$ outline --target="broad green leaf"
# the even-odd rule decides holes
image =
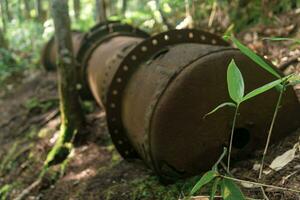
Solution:
[[[219,105],[211,111],[204,116],[203,118],[208,117],[206,116],[210,115],[214,113],[221,108],[225,107],[226,106],[236,107],[236,104],[235,104],[231,102],[225,102]]]
[[[227,179],[223,178],[225,179],[222,179],[220,184],[221,186],[221,194],[224,200],[244,200],[245,198],[239,187],[231,180]]]
[[[227,82],[229,94],[232,100],[238,104],[241,102],[244,95],[244,81],[242,75],[240,71],[236,65],[233,59],[232,60],[229,65],[227,71]]]
[[[243,102],[256,96],[265,92],[282,83],[283,81],[283,79],[279,79],[264,85],[250,92],[243,97],[242,102]]]
[[[281,78],[280,74],[275,70],[263,59],[259,56],[255,54],[252,50],[245,46],[241,43],[233,36],[232,35],[231,39],[235,45],[239,48],[241,52],[247,56],[264,69],[273,75],[278,78]]]
[[[216,178],[213,184],[210,196],[210,200],[213,200],[217,191],[221,178]]]
[[[198,191],[205,185],[212,181],[217,175],[217,173],[213,171],[209,171],[205,173],[201,178],[195,185],[192,189],[190,193],[190,196],[194,195],[197,191]]]

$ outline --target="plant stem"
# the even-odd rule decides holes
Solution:
[[[249,181],[245,180],[243,180],[231,177],[226,176],[219,174],[219,177],[223,177],[222,178],[238,182],[242,183],[246,183],[255,185],[264,187],[276,189],[286,191],[294,192],[296,193],[300,193],[300,190],[298,190],[287,188],[282,187],[278,186],[270,185],[262,183]]]
[[[281,103],[283,94],[285,89],[285,84],[283,84],[283,88],[281,89],[280,94],[278,98],[275,110],[271,123],[268,133],[268,135],[265,147],[262,158],[261,163],[259,174],[258,180],[260,180],[262,175],[264,164],[265,157],[267,153],[270,141],[272,135],[273,129],[278,113]]]
[[[237,104],[233,120],[233,123],[230,137],[230,141],[228,154],[227,167],[227,171],[230,172],[230,165],[231,155],[232,147],[234,132],[237,119],[238,112],[239,108],[239,104]]]

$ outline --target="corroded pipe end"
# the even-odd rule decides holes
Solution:
[[[57,64],[57,45],[55,41],[55,37],[53,36],[45,45],[42,51],[41,60],[41,62],[44,68],[48,71],[52,71],[56,70]],[[83,36],[83,33],[78,31],[72,31],[72,37],[73,51],[74,57],[76,57],[80,47]]]

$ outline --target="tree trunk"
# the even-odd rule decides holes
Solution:
[[[106,8],[106,4],[105,0],[96,0],[96,21],[100,23],[103,22],[107,21]]]
[[[6,48],[8,48],[6,40],[4,35],[2,29],[0,29],[0,48],[8,49]]]
[[[6,31],[6,24],[7,26],[6,21],[5,6],[4,4],[5,2],[0,0],[1,15],[2,23],[2,28],[5,35]]]
[[[23,0],[25,10],[24,8],[24,15],[26,19],[30,19],[31,17],[30,13],[31,9],[30,8],[30,4],[28,0]]]
[[[76,77],[76,72],[75,61],[73,55],[72,48],[70,22],[70,18],[68,12],[68,0],[52,0],[52,14],[54,22],[55,30],[55,36],[58,47],[57,51],[58,55],[58,86],[60,101],[61,123],[61,129],[60,136],[55,146],[52,150],[52,155],[59,152],[64,143],[71,142],[74,137],[81,129],[83,125],[84,121],[80,103],[79,98],[78,92],[76,88],[77,82]],[[52,160],[47,157],[47,164]]]
[[[42,4],[42,0],[36,0],[35,5],[37,15],[36,18],[38,21],[43,21],[43,13]]]
[[[127,8],[127,0],[122,0],[122,9],[121,7],[122,10],[121,11],[123,16],[125,16]]]
[[[81,3],[80,0],[73,0],[74,11],[76,20],[79,20],[80,18]]]
[[[194,23],[190,9],[190,4],[189,0],[185,0],[185,4],[186,14],[186,18],[189,18],[190,19],[188,24],[188,28],[193,28],[194,27]]]
[[[6,15],[7,20],[10,21],[12,20],[12,16],[10,11],[9,4],[8,0],[4,0],[4,12]]]

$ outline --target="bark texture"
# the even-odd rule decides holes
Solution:
[[[80,18],[81,4],[80,0],[73,0],[73,4],[74,8],[75,18],[78,20]]]
[[[35,4],[37,15],[37,17],[36,17],[38,21],[43,21],[44,16],[42,15],[44,15],[42,5],[42,0],[36,0]]]
[[[105,0],[96,0],[96,19],[98,23],[99,21],[99,23],[107,21],[106,8],[106,4]]]
[[[24,8],[24,15],[26,19],[32,18],[31,17],[30,13],[31,9],[30,6],[30,2],[27,0],[23,0],[25,10]]]
[[[8,48],[7,43],[4,36],[2,29],[0,29],[0,48],[8,49],[6,48]]]
[[[77,81],[76,78],[76,69],[72,51],[71,33],[70,26],[70,18],[68,12],[68,0],[52,0],[52,15],[54,20],[55,30],[55,35],[58,45],[58,82],[60,101],[61,120],[62,124],[61,135],[60,139],[62,143],[70,142],[74,136],[81,128],[83,124],[83,115],[81,109],[78,92],[76,88]]]

